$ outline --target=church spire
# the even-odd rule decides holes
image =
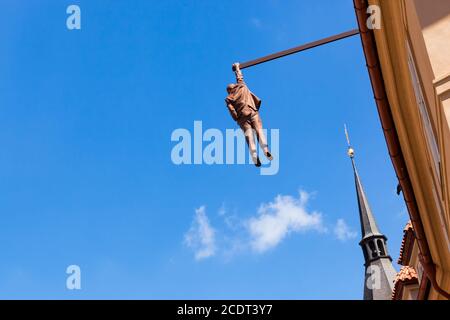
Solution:
[[[351,146],[347,129],[345,126],[345,132],[348,145],[348,155],[351,159],[354,175],[358,205],[361,228],[362,239],[359,243],[363,251],[365,262],[365,272],[364,295],[364,300],[388,300],[391,298],[396,272],[392,264],[392,259],[388,254],[386,242],[387,240],[386,236],[381,233],[378,227],[374,216],[371,209],[355,164],[355,154],[354,150]]]
[[[355,155],[354,149],[351,146],[346,125],[345,128],[345,132],[347,140],[348,146],[348,155],[351,160],[354,173],[355,183],[358,203],[360,220],[361,224],[361,230],[362,238],[368,238],[374,235],[382,235],[379,230],[374,217],[371,209],[357,170],[354,157]]]

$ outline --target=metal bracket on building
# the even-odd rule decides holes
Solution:
[[[309,43],[289,49],[263,57],[253,60],[246,62],[240,64],[240,69],[244,69],[250,67],[263,63],[283,57],[303,51],[307,50],[326,44],[333,42],[353,36],[359,34],[359,29],[348,31],[343,33],[326,38]]]

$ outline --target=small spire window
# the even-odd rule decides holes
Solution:
[[[383,241],[380,239],[378,239],[377,242],[377,244],[380,256],[384,256],[386,255],[386,251],[385,250]]]
[[[378,257],[378,251],[377,249],[374,241],[369,241],[369,247],[371,254],[372,258],[374,258]]]

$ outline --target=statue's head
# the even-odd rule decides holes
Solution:
[[[236,85],[234,84],[230,84],[227,86],[227,90],[228,94],[231,94],[234,90]]]

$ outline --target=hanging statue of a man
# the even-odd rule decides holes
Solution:
[[[261,105],[261,100],[249,90],[244,81],[242,73],[238,62],[232,65],[236,76],[236,84],[229,84],[227,87],[228,96],[225,100],[229,111],[233,119],[237,122],[244,133],[254,163],[257,167],[261,167],[261,163],[257,153],[256,144],[254,138],[254,132],[255,132],[259,143],[265,155],[269,160],[273,159],[268,147],[266,138],[263,131],[261,119],[259,115],[259,109]]]

